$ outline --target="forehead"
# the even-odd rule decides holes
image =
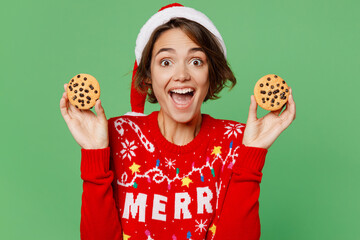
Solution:
[[[154,44],[153,51],[154,52],[161,48],[165,48],[166,47],[170,48],[179,49],[186,48],[184,49],[198,47],[200,46],[197,44],[188,37],[182,30],[178,28],[174,28],[166,31],[161,34]]]

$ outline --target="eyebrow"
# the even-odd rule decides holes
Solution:
[[[156,53],[155,58],[159,53],[167,51],[170,52],[174,52],[176,51],[172,48],[162,48]],[[201,48],[193,48],[189,49],[188,53],[190,53],[199,51],[203,52],[205,51]]]

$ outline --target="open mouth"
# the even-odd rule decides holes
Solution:
[[[194,95],[195,90],[191,88],[184,88],[180,89],[174,89],[169,91],[169,93],[174,102],[178,105],[184,106],[185,107],[190,104]]]

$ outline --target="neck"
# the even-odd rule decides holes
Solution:
[[[192,121],[185,123],[177,122],[172,119],[168,116],[160,109],[158,116],[158,124],[161,132],[164,137],[170,142],[180,146],[185,145],[192,141],[199,132],[201,127],[202,117],[200,112]]]

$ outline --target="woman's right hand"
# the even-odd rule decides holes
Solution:
[[[95,106],[96,115],[90,110],[81,110],[72,105],[69,101],[67,95],[66,89],[68,84],[64,84],[64,92],[60,101],[60,110],[63,117],[71,133],[78,144],[84,149],[97,149],[104,148],[108,147],[109,143],[108,128],[108,122],[105,115],[103,107],[101,105],[101,99],[97,100]]]

